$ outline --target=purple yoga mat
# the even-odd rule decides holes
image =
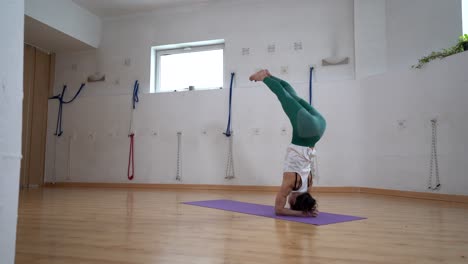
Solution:
[[[344,215],[321,212],[317,217],[302,217],[280,216],[276,216],[274,210],[273,206],[264,205],[248,203],[230,200],[210,200],[206,201],[185,202],[184,204],[217,209],[241,213],[260,216],[277,219],[296,222],[315,225],[324,225],[345,222],[365,219],[367,218]]]

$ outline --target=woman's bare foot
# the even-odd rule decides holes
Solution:
[[[267,71],[269,70],[261,70],[256,73],[250,76],[249,80],[252,81],[263,81],[266,77],[270,76],[269,72]]]

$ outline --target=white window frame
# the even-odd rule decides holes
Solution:
[[[152,47],[151,52],[151,72],[150,89],[150,93],[156,93],[173,92],[171,91],[160,91],[161,85],[161,56],[197,52],[215,50],[223,50],[223,74],[225,71],[225,54],[224,49],[225,47],[224,40],[212,40],[210,41],[205,41],[179,44],[159,46]],[[197,90],[204,90],[221,89],[224,87],[197,87]],[[223,78],[224,81],[224,75]]]

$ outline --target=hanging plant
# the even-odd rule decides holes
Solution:
[[[462,45],[465,52],[466,51],[468,50],[468,34],[465,34],[459,37],[459,42],[463,44]]]
[[[443,50],[438,52],[432,52],[431,54],[420,59],[418,64],[417,65],[413,65],[412,68],[415,68],[420,69],[426,64],[433,60],[438,59],[442,59],[449,56],[468,50],[468,34],[465,34],[461,36],[460,35],[458,43],[454,46]]]

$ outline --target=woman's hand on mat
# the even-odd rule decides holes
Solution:
[[[309,211],[303,212],[303,216],[308,217],[317,217],[319,213],[319,211],[315,209],[311,211]]]
[[[312,212],[312,217],[317,217],[319,215],[319,211],[316,209],[315,208]]]

